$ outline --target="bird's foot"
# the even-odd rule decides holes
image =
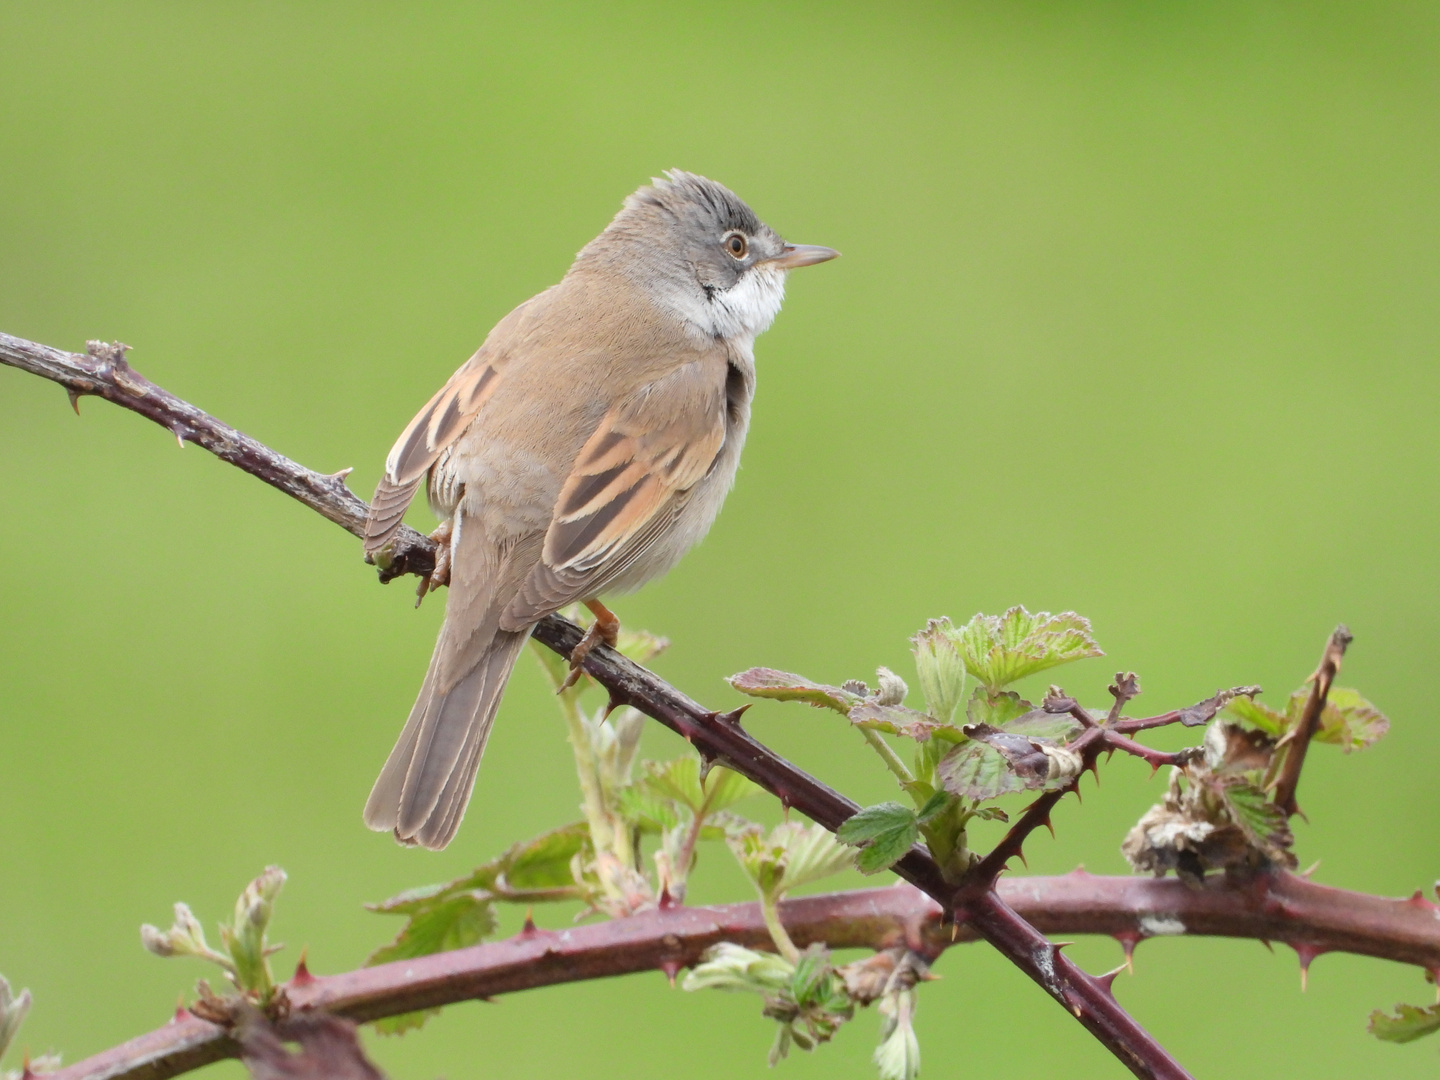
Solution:
[[[429,536],[437,545],[435,567],[428,576],[421,578],[417,591],[416,607],[418,608],[426,594],[449,584],[451,567],[451,540],[453,532],[453,520],[446,520]]]
[[[585,605],[595,616],[595,620],[571,653],[569,674],[557,690],[559,694],[573,686],[580,677],[584,660],[595,647],[602,643],[613,648],[617,642],[620,625],[618,617],[598,601],[584,601]]]

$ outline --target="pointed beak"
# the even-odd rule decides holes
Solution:
[[[839,252],[828,247],[813,245],[797,245],[787,244],[781,254],[766,261],[784,270],[790,270],[831,260],[839,256]]]

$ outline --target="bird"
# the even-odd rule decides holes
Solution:
[[[753,344],[781,310],[788,271],[836,258],[833,248],[787,243],[726,186],[696,174],[672,169],[628,196],[610,224],[580,251],[561,281],[511,310],[406,427],[390,452],[364,528],[364,551],[372,560],[390,543],[422,482],[439,523],[436,570],[419,590],[449,586],[443,625],[417,699],[365,805],[364,822],[404,844],[443,850],[459,828],[505,685],[525,641],[539,619],[579,601],[596,617],[571,655],[569,683],[577,679],[583,658],[601,642],[614,646],[620,622],[599,597],[631,591],[668,571],[709,530],[733,484],[750,420],[756,373]]]

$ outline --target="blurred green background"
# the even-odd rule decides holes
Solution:
[[[1061,673],[1066,687],[1094,701],[1117,666],[1140,672],[1153,712],[1247,681],[1282,699],[1311,669],[1337,620],[1358,635],[1343,677],[1388,711],[1396,727],[1377,749],[1351,759],[1321,747],[1307,768],[1297,852],[1324,883],[1399,895],[1434,881],[1439,737],[1428,688],[1437,647],[1437,287],[1440,275],[1440,7],[1432,3],[1132,3],[455,5],[7,3],[0,9],[0,330],[76,350],[91,336],[129,341],[139,371],[266,442],[369,493],[397,432],[507,309],[556,280],[631,189],[675,165],[727,182],[789,239],[837,246],[845,259],[793,276],[787,309],[758,347],[760,395],[740,481],[710,538],[666,580],[617,605],[625,620],[672,636],[661,673],[714,708],[737,703],[721,676],[760,663],[834,680],[911,667],[905,638],[928,617],[1028,607],[1087,613],[1110,656]],[[579,816],[563,728],[533,660],[521,660],[458,842],[441,855],[403,849],[363,828],[359,810],[424,672],[442,604],[412,611],[409,586],[377,588],[354,539],[273,491],[115,407],[87,400],[78,421],[55,385],[0,369],[0,794],[0,971],[38,999],[20,1044],[77,1059],[161,1023],[202,969],[143,954],[135,930],[183,898],[211,925],[266,862],[290,871],[275,930],[319,972],[346,970],[399,927],[359,904],[462,872],[517,839]],[[1436,1046],[1381,1046],[1363,1032],[1368,1010],[1432,994],[1415,970],[1347,957],[1321,957],[1302,996],[1292,955],[1250,942],[1163,940],[1146,944],[1118,995],[1198,1076],[1435,1075]],[[762,1074],[771,1031],[753,998],[672,992],[659,973],[454,1007],[422,1033],[370,1044],[394,1077],[727,1076]],[[1042,994],[983,946],[951,952],[921,995],[919,1027],[928,1075],[1117,1077],[1123,1070]],[[1031,870],[1121,872],[1120,836],[1161,791],[1137,763],[1119,761],[1030,848]],[[799,706],[760,705],[747,722],[763,738],[864,802],[889,797],[887,776],[852,733]],[[786,1061],[776,1075],[870,1077],[876,1018],[863,1013],[830,1047]],[[726,853],[707,852],[695,889],[700,901],[747,898]],[[1091,970],[1113,967],[1120,949],[1107,939],[1075,947]],[[675,754],[678,741],[655,729],[647,753]]]

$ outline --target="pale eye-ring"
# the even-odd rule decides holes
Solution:
[[[742,233],[732,232],[724,239],[724,246],[731,256],[737,259],[743,259],[748,251],[748,243],[746,238]]]

